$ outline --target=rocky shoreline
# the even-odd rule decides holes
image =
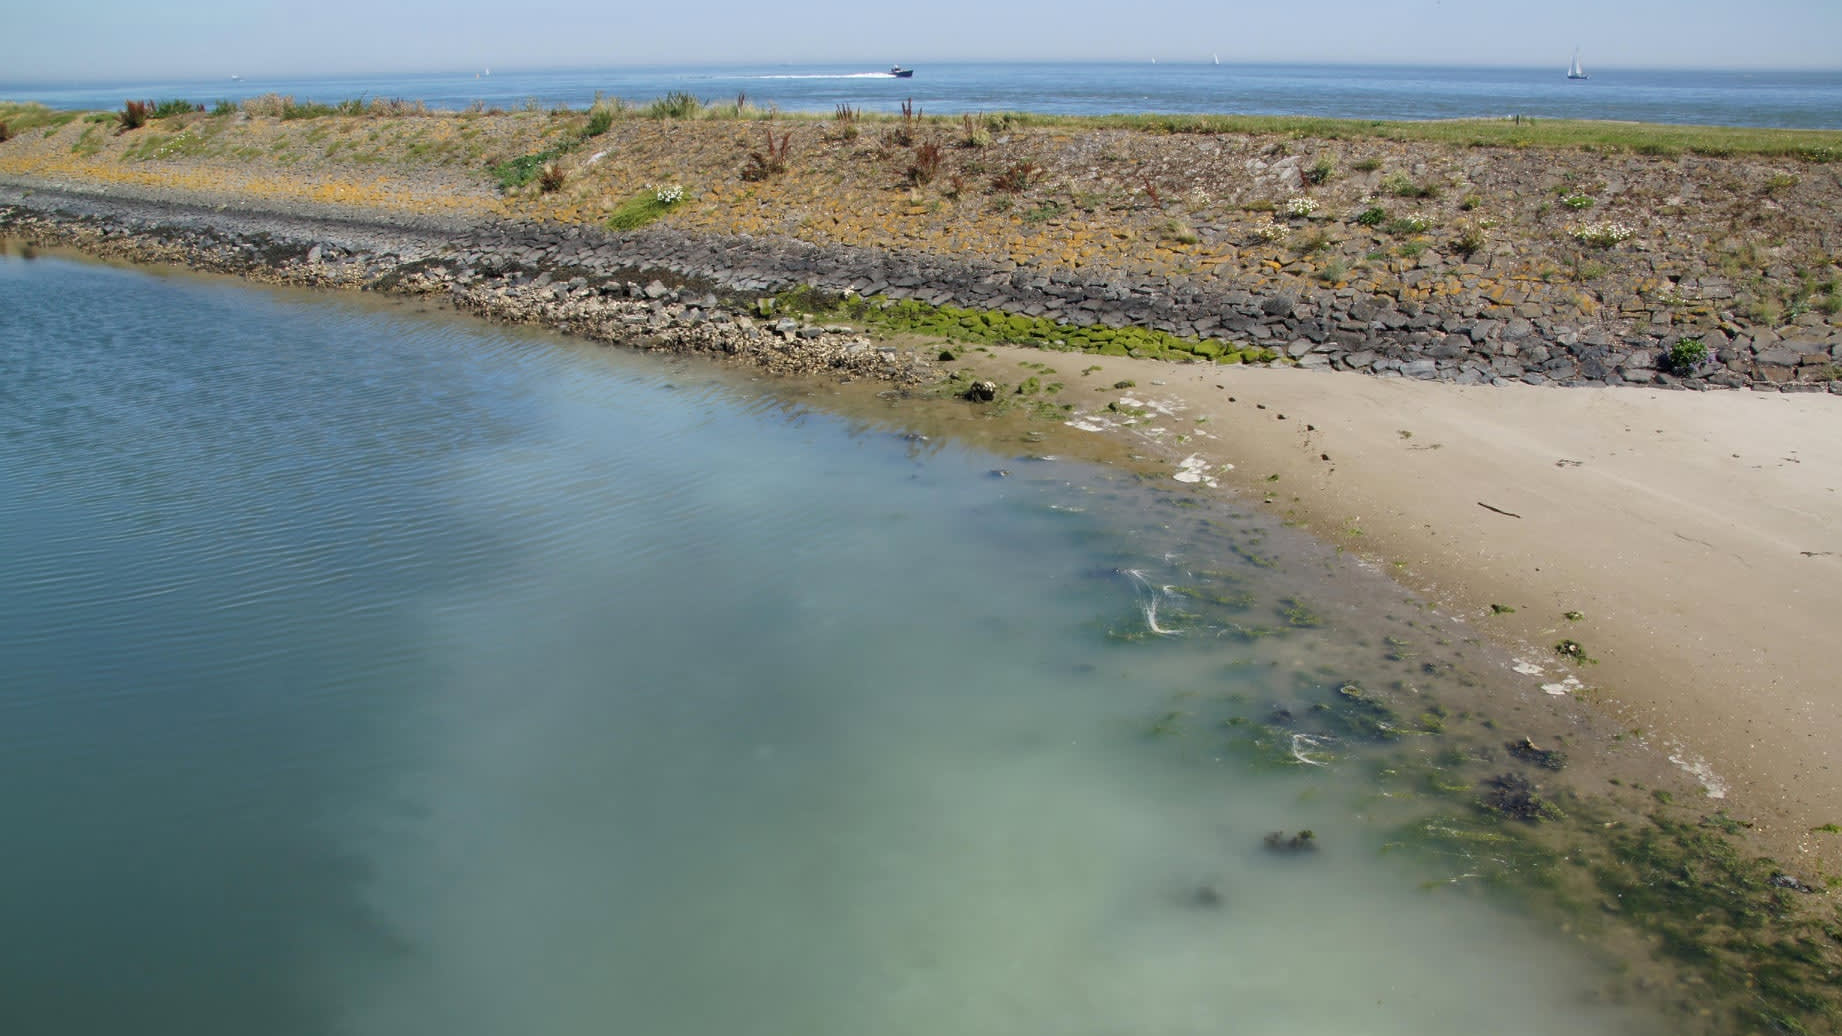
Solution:
[[[1654,321],[1580,323],[1525,305],[1512,317],[1485,315],[1481,304],[1456,297],[1443,306],[1345,288],[1242,290],[1157,276],[1130,279],[1030,269],[968,257],[809,244],[794,238],[707,234],[656,227],[621,234],[586,226],[506,220],[420,221],[208,207],[120,196],[0,187],[0,233],[33,244],[67,246],[102,256],[173,263],[273,282],[442,296],[464,311],[492,319],[539,324],[603,342],[737,357],[777,373],[835,373],[915,384],[939,377],[931,361],[915,352],[874,344],[856,329],[793,319],[758,320],[757,297],[803,286],[824,292],[1009,313],[1076,327],[1145,327],[1184,339],[1269,350],[1280,364],[1465,384],[1634,385],[1842,393],[1842,331],[1820,324],[1785,335],[1766,329],[1705,332],[1706,360],[1686,370],[1669,355],[1682,335]],[[1721,285],[1697,283],[1681,290],[1718,295]]]
[[[0,190],[0,236],[38,247],[66,247],[104,258],[178,265],[270,283],[440,297],[462,311],[488,319],[540,325],[577,336],[649,350],[708,354],[744,362],[776,374],[871,377],[900,384],[920,384],[939,376],[932,363],[912,351],[877,345],[848,327],[822,327],[790,319],[762,323],[743,313],[738,298],[718,299],[711,282],[676,275],[673,271],[559,246],[561,241],[480,248],[474,235],[454,236],[444,229],[205,208],[149,201]]]

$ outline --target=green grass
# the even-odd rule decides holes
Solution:
[[[1016,117],[1019,125],[1126,128],[1165,133],[1226,133],[1322,139],[1421,141],[1475,147],[1576,149],[1672,156],[1688,153],[1711,156],[1760,155],[1827,163],[1842,160],[1842,131],[1796,130],[1609,122],[1589,120],[1523,120],[1519,122],[1491,119],[1414,122],[1275,116],[1209,115],[1125,115],[1082,118],[1024,115]],[[1366,163],[1355,163],[1351,168],[1364,169]]]
[[[1436,197],[1438,193],[1437,185],[1417,182],[1401,173],[1393,173],[1383,179],[1381,187],[1384,191],[1397,197],[1419,199],[1426,199]]]
[[[107,140],[107,134],[101,123],[93,122],[86,126],[76,142],[71,147],[71,152],[85,156],[91,156],[102,150]]]
[[[609,217],[608,226],[616,230],[633,230],[655,221],[670,211],[675,205],[658,199],[656,191],[648,190],[629,198]]]
[[[503,190],[511,190],[530,183],[537,179],[545,166],[568,154],[575,147],[575,141],[571,140],[541,151],[527,154],[493,165],[490,172]]]
[[[33,129],[62,127],[84,115],[80,111],[52,109],[40,104],[32,103],[26,104],[6,102],[0,102],[0,120],[6,123],[15,136]]]
[[[361,96],[331,104],[309,101],[296,101],[293,96],[272,93],[245,99],[238,107],[252,115],[277,118],[287,121],[338,116],[359,116],[388,117],[427,114],[424,103],[397,99],[367,99]],[[213,114],[228,114],[235,109],[226,102],[219,102]]]
[[[644,117],[656,119],[693,119],[716,113],[717,110],[708,108],[703,101],[688,92],[674,91],[654,101],[643,110]]]
[[[1058,200],[1049,200],[1040,205],[1025,211],[1022,216],[1023,220],[1027,223],[1041,223],[1062,216],[1066,211],[1066,206]]]
[[[290,98],[283,106],[280,116],[284,121],[291,120],[320,118],[340,114],[358,114],[348,109],[348,105],[354,102],[343,102],[339,105],[330,105],[314,102],[295,102]]]
[[[191,102],[183,99],[171,99],[156,102],[150,112],[149,117],[153,119],[161,119],[203,110]]]
[[[1415,122],[1285,116],[1152,114],[1097,116],[1062,116],[1027,113],[996,113],[983,116],[984,125],[992,130],[1038,127],[1066,130],[1124,129],[1163,134],[1228,134],[1289,137],[1298,139],[1419,141],[1457,146],[1586,150],[1603,153],[1630,153],[1671,157],[1686,154],[1710,156],[1768,156],[1822,163],[1842,161],[1842,131],[1653,124],[1564,119],[1470,119]],[[794,121],[831,122],[831,115],[784,114],[747,104],[708,104],[688,92],[678,91],[640,107],[617,106],[615,118],[779,118]],[[337,114],[355,105],[372,115],[378,106],[360,99],[335,106],[292,101],[272,96],[251,101],[287,102],[286,111],[262,112],[291,119]],[[1365,172],[1380,168],[1379,159],[1368,158],[1349,162],[1352,171]],[[0,117],[21,130],[8,111],[43,107],[0,104]],[[900,116],[862,113],[859,122],[900,122]]]
[[[208,137],[190,128],[174,133],[149,133],[138,140],[126,151],[124,158],[136,160],[198,156],[208,151]]]

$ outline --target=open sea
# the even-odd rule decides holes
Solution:
[[[1638,1036],[1685,1032],[1702,1004],[1644,995],[1645,965],[1488,887],[1500,850],[1419,838],[1453,802],[1424,789],[1494,773],[1430,733],[1491,718],[1485,737],[1578,738],[1561,702],[1370,568],[1219,495],[1037,454],[1030,434],[980,449],[910,426],[901,411],[847,414],[750,375],[383,303],[15,253],[0,256],[0,597],[0,1030],[21,1036],[142,1033],[200,1036],[504,1036],[516,1033],[1171,1036],[1270,1034]],[[1415,733],[1377,731],[1375,696],[1386,693]]]
[[[729,102],[744,93],[753,103],[792,112],[832,112],[840,103],[881,112],[895,112],[906,99],[931,114],[1013,111],[1062,114],[1203,113],[1295,115],[1388,120],[1418,120],[1512,116],[1796,128],[1842,129],[1842,70],[1794,72],[1593,68],[1587,56],[1589,80],[1569,81],[1564,56],[1553,67],[1511,68],[1175,63],[946,63],[920,67],[911,79],[897,79],[876,68],[834,66],[662,67],[539,70],[469,69],[450,73],[314,79],[269,79],[253,68],[237,79],[57,83],[11,81],[0,70],[0,99],[40,102],[57,108],[118,109],[126,99],[185,99],[207,104],[267,93],[326,103],[361,97],[417,99],[438,108],[589,105],[598,94],[643,103],[679,90],[708,101]]]

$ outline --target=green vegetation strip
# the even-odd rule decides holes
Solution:
[[[1270,361],[1278,355],[1271,350],[1250,345],[1237,346],[1212,339],[1185,338],[1153,329],[1132,326],[1112,328],[1097,325],[1085,327],[1000,311],[931,305],[912,300],[891,300],[859,296],[838,296],[802,287],[763,301],[758,308],[761,316],[793,312],[818,319],[848,321],[885,333],[908,333],[935,336],[956,342],[1031,346],[1055,351],[1226,364]]]
[[[616,230],[629,230],[636,229],[660,218],[674,207],[675,202],[664,200],[658,191],[649,189],[631,197],[612,213],[607,222],[610,228]]]
[[[491,173],[502,189],[509,190],[526,185],[535,180],[546,165],[566,155],[576,147],[577,142],[572,139],[542,151],[526,154],[492,166]]]
[[[42,105],[0,102],[0,121],[5,123],[14,136],[35,129],[53,129],[67,124],[81,117],[84,113],[77,111],[65,111],[48,108]]]
[[[1013,116],[1017,125],[1071,128],[1119,128],[1161,133],[1216,133],[1287,136],[1312,139],[1419,141],[1473,147],[1568,149],[1675,156],[1687,153],[1709,156],[1753,155],[1791,158],[1820,163],[1842,160],[1842,131],[1653,124],[1563,119],[1472,119],[1404,122],[1276,116],[1134,115],[1073,118],[1027,115]]]
[[[914,114],[899,116],[852,111],[852,124],[895,123],[910,131],[934,130],[981,139],[1008,129],[1038,127],[1067,131],[1121,129],[1164,134],[1236,134],[1336,140],[1418,141],[1472,147],[1566,149],[1658,155],[1753,156],[1781,157],[1820,163],[1842,160],[1842,131],[1655,124],[1585,120],[1516,118],[1401,121],[1238,115],[1153,115],[1063,116],[1029,113],[994,113],[973,120]],[[589,135],[605,131],[614,120],[636,118],[692,120],[769,119],[811,123],[832,123],[836,116],[783,113],[751,104],[744,96],[719,105],[680,91],[638,107],[615,99],[599,100],[591,111],[598,126]],[[240,108],[289,120],[340,115],[425,114],[420,103],[351,99],[332,106],[271,96],[244,101]],[[15,132],[69,119],[71,113],[54,111],[43,106],[0,102],[0,116]],[[526,111],[531,117],[575,116],[565,106],[549,112]],[[213,109],[213,115],[231,114],[239,108],[222,102]]]

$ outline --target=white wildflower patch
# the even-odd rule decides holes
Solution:
[[[1254,237],[1261,241],[1270,243],[1284,239],[1288,232],[1285,227],[1269,219],[1263,223],[1254,226],[1253,231]]]
[[[1599,221],[1581,224],[1570,228],[1569,233],[1577,240],[1584,244],[1597,247],[1609,247],[1633,237],[1636,229],[1624,223],[1616,221]]]
[[[1317,210],[1317,203],[1312,198],[1301,196],[1295,196],[1288,199],[1286,203],[1286,212],[1293,217],[1309,217]]]

